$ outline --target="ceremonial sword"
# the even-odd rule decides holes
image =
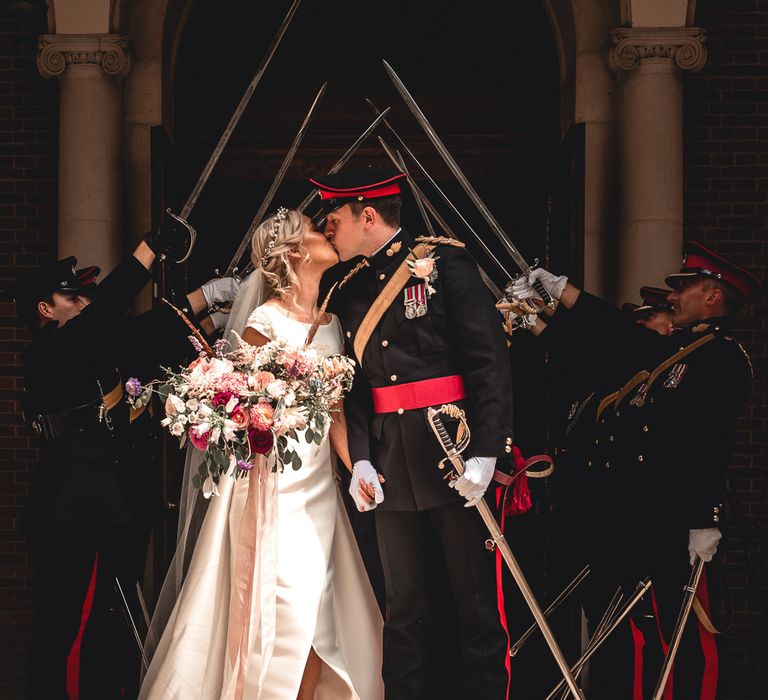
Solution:
[[[578,687],[545,617],[496,520],[485,499],[481,497],[475,505],[491,535],[491,539],[503,558],[535,619],[563,677],[563,681],[568,687],[573,696],[580,700],[584,700],[584,695]],[[455,473],[460,477],[464,472],[464,460],[460,453],[468,443],[469,433],[464,415],[456,406],[449,404],[437,409],[431,407],[427,409],[427,417],[431,427],[447,456],[440,462],[440,468],[444,468],[446,462],[450,463]],[[458,419],[465,430],[465,440],[459,446],[459,450],[443,425],[441,415],[444,413]]]
[[[246,249],[249,245],[253,234],[261,223],[265,214],[295,155],[308,127],[316,108],[323,96],[328,84],[326,81],[321,87],[314,99],[280,167],[248,229],[227,268],[224,276],[231,276],[235,271]]]
[[[406,104],[425,132],[431,142],[490,228],[522,273],[528,278],[532,269],[511,241],[456,162],[404,84],[387,61],[383,61],[384,68]],[[533,285],[545,304],[553,305],[553,301],[538,279]]]
[[[184,225],[190,233],[190,244],[186,254],[176,263],[184,263],[190,255],[196,239],[195,229],[188,222],[189,216],[240,119],[287,29],[299,5],[302,0],[294,0],[250,83],[246,89],[237,106],[186,201],[177,215],[169,209],[165,210],[169,215]]]
[[[704,561],[696,555],[688,582],[684,589],[683,603],[678,615],[675,627],[663,663],[660,675],[652,697],[655,700],[662,700],[663,696],[679,647],[686,624],[692,608],[698,586],[704,567]]]

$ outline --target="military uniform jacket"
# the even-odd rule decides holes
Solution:
[[[30,423],[37,415],[64,412],[96,401],[138,370],[148,371],[152,364],[181,361],[180,349],[189,331],[175,313],[163,306],[137,317],[125,315],[135,296],[150,279],[150,273],[132,256],[119,266],[99,285],[100,295],[78,315],[59,328],[53,322],[37,331],[25,355],[25,416]],[[51,519],[94,524],[129,526],[143,520],[149,511],[153,493],[158,493],[152,481],[157,475],[159,451],[147,415],[130,425],[124,397],[109,413],[114,429],[110,432],[104,423],[43,443],[42,459],[29,504],[27,526],[33,531]],[[145,381],[153,376],[138,376]],[[176,342],[166,343],[172,336]]]
[[[737,419],[744,405],[751,378],[751,366],[746,353],[730,334],[728,319],[711,319],[677,331],[670,336],[661,336],[623,317],[620,311],[587,294],[579,310],[614,330],[618,345],[613,349],[646,358],[643,369],[622,386],[602,398],[596,420],[596,436],[587,468],[603,473],[607,499],[613,494],[615,517],[633,526],[637,539],[653,547],[677,537],[678,546],[687,541],[688,529],[716,527],[720,521],[725,474],[735,441]]]
[[[434,249],[438,274],[433,284],[435,292],[428,300],[426,315],[411,319],[406,318],[404,302],[408,288],[423,283],[412,276],[378,322],[365,349],[361,367],[357,367],[353,388],[346,402],[351,461],[369,459],[385,478],[385,500],[378,508],[390,510],[424,510],[459,500],[459,496],[447,486],[437,464],[445,456],[427,422],[425,409],[406,410],[383,414],[373,414],[371,389],[453,375],[462,375],[467,398],[458,404],[465,408],[473,439],[464,455],[504,457],[511,444],[512,392],[508,353],[499,315],[470,255],[463,248],[442,244]],[[353,345],[354,337],[369,307],[416,243],[402,230],[337,292],[334,309],[340,318],[349,356],[354,358]]]

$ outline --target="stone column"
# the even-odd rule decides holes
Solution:
[[[80,264],[98,264],[106,274],[119,262],[123,254],[121,231],[121,169],[122,115],[121,78],[129,73],[131,63],[127,36],[111,35],[44,35],[39,39],[37,59],[38,70],[44,78],[58,77],[60,82],[59,171],[59,256],[76,255]]]
[[[685,71],[699,71],[706,63],[705,32],[698,28],[619,28],[610,33],[609,66],[619,75],[618,142],[620,204],[618,254],[619,275],[616,301],[627,301],[639,298],[639,288],[646,284],[662,285],[666,273],[679,268],[682,254],[683,226],[683,153],[682,76]]]

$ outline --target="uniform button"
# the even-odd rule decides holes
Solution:
[[[642,454],[637,456],[637,461],[642,463],[644,461],[644,457]]]
[[[603,418],[601,418],[600,423],[603,424],[605,423],[605,419]]]
[[[713,520],[715,523],[719,523],[720,519],[720,517],[718,515],[714,515],[716,516],[713,516]]]
[[[386,347],[389,345],[389,341],[387,340],[382,340],[381,345],[383,346],[381,347]]]
[[[396,374],[392,374],[390,377],[391,381],[394,382],[397,380],[397,376]]]
[[[644,425],[642,429],[643,432],[647,433],[649,431],[649,427],[648,425]]]
[[[616,412],[616,416],[619,417],[620,415],[620,411],[617,410]]]
[[[505,441],[505,442],[507,445],[511,445],[512,443],[513,442],[511,437],[507,437]]]
[[[351,338],[351,333],[352,332],[348,331],[346,333],[347,338]]]
[[[401,415],[404,413],[404,409],[402,408],[398,408],[397,413]]]
[[[599,445],[599,439],[595,439],[594,442],[595,445]]]
[[[587,461],[587,466],[590,467],[592,466],[592,461],[590,460]]]
[[[383,273],[379,274],[379,280],[384,280],[386,277],[387,276]]]
[[[713,509],[713,513],[715,514],[719,514],[720,510],[718,506],[715,506]]]
[[[605,462],[604,466],[606,469],[610,468],[610,462]]]
[[[610,436],[609,437],[609,442],[614,442],[614,436],[612,435]]]
[[[505,452],[507,453],[511,453],[512,449],[513,448],[509,445],[505,446]]]

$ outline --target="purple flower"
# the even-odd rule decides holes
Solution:
[[[126,392],[132,397],[138,397],[142,392],[142,385],[139,379],[135,377],[132,377],[127,380],[125,384]]]
[[[201,353],[201,357],[203,354],[203,345],[195,335],[189,335],[188,338],[194,349],[199,353]]]
[[[247,461],[241,459],[237,461],[237,465],[236,465],[238,469],[246,471],[249,471],[253,469],[253,464]]]

